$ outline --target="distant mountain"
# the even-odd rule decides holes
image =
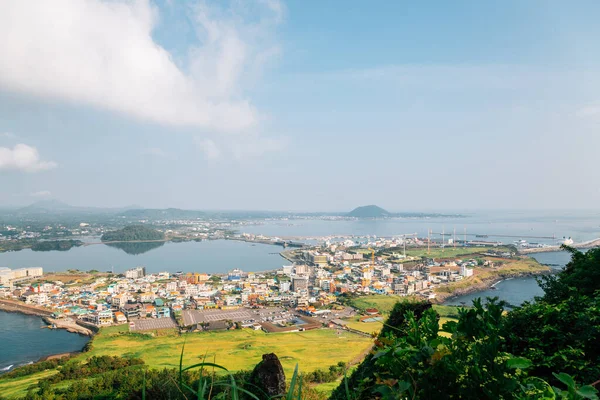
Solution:
[[[18,211],[23,213],[28,212],[53,211],[65,211],[75,208],[65,203],[58,200],[42,200],[25,207],[20,208]]]
[[[388,217],[393,215],[382,208],[375,205],[369,205],[365,206],[357,207],[347,215],[351,217],[362,218],[375,218]]]
[[[176,208],[170,208],[166,209],[130,209],[121,213],[121,216],[129,218],[142,219],[161,220],[170,219],[168,220],[177,219],[194,219],[206,216],[206,212],[191,210],[184,210]]]

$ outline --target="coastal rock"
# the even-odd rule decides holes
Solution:
[[[276,396],[284,395],[286,391],[286,380],[284,371],[278,357],[273,353],[268,354],[264,354],[260,363],[256,365],[250,376],[250,383],[260,389],[264,394],[259,395],[258,397],[266,399]]]

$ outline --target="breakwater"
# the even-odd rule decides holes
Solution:
[[[520,249],[519,252],[521,254],[530,254],[550,252],[554,252],[565,251],[561,246],[547,246],[549,247],[532,248]],[[575,243],[568,246],[577,249],[588,249],[600,247],[600,238],[596,239],[579,243]]]
[[[25,304],[21,302],[10,300],[0,299],[0,310],[8,312],[15,312],[30,315],[44,317],[51,316],[54,312],[42,308],[30,305]]]

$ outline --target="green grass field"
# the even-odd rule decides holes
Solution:
[[[431,248],[429,252],[428,252],[426,247],[422,248],[414,248],[406,250],[406,255],[414,257],[425,257],[437,259],[442,258],[461,258],[459,257],[471,258],[480,253],[484,253],[490,250],[497,251],[505,251],[508,249],[504,247],[458,247],[435,248]]]
[[[0,395],[1,395],[7,398],[14,397],[24,397],[27,393],[27,389],[31,386],[37,384],[38,380],[48,377],[57,373],[58,371],[52,370],[42,372],[23,377],[16,378],[12,379],[8,379],[0,380]]]
[[[361,296],[350,300],[348,304],[362,311],[363,311],[367,308],[377,308],[381,314],[386,315],[390,313],[396,303],[400,301],[408,301],[407,297],[388,295],[368,295],[366,296]],[[458,316],[457,307],[452,306],[433,305],[434,310],[441,316],[450,316],[454,317]]]
[[[323,329],[293,333],[271,334],[247,329],[230,331],[193,333],[181,336],[173,335],[151,338],[143,338],[117,333],[124,328],[112,327],[101,331],[94,339],[92,350],[79,356],[80,360],[95,355],[122,355],[142,358],[151,368],[178,367],[180,354],[185,341],[184,366],[200,362],[204,357],[233,371],[251,369],[260,361],[264,353],[275,353],[281,361],[286,373],[291,376],[296,363],[301,371],[312,371],[317,368],[327,367],[340,361],[350,362],[371,346],[372,341],[368,338],[342,331],[339,336],[335,330]]]
[[[93,350],[76,356],[75,360],[84,361],[91,356],[110,355],[128,356],[141,358],[152,368],[178,368],[180,354],[185,342],[183,364],[187,366],[201,362],[206,355],[206,361],[215,362],[233,371],[250,370],[262,360],[262,354],[275,353],[279,358],[288,378],[292,376],[294,368],[298,364],[300,372],[309,372],[319,368],[325,369],[341,360],[348,363],[361,361],[361,357],[372,345],[372,339],[342,331],[339,336],[335,330],[323,329],[293,333],[270,334],[247,329],[230,331],[193,333],[181,336],[174,334],[156,337],[133,336],[123,333],[128,332],[127,324],[103,329],[93,338]],[[30,386],[36,384],[38,380],[57,373],[53,370],[43,372],[20,378],[0,380],[0,394],[6,397],[24,396]]]

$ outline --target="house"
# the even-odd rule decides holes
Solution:
[[[142,310],[142,308],[141,304],[137,303],[129,303],[124,305],[120,310],[124,313],[128,320],[132,319],[133,318],[139,318],[141,314]]]
[[[97,314],[97,325],[108,325],[112,324],[113,318],[113,314],[111,310],[102,310],[104,311],[99,311]]]
[[[169,318],[170,316],[170,309],[167,307],[158,307],[156,311],[156,316],[159,318]]]
[[[157,315],[156,309],[153,305],[147,304],[144,307],[144,309],[143,316],[147,317],[151,317],[155,318]]]
[[[127,319],[123,313],[119,311],[118,311],[114,313],[115,322],[118,324],[126,323],[127,321]]]
[[[145,303],[152,303],[154,300],[155,295],[151,292],[145,292],[140,294],[140,302]]]
[[[374,308],[368,308],[365,310],[365,314],[370,315],[375,315],[379,314],[379,313],[378,309]]]

